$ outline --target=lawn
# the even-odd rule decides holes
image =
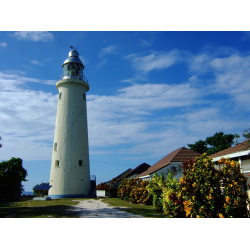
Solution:
[[[118,198],[105,198],[107,199],[103,199],[103,202],[115,207],[119,207],[120,210],[128,212],[133,214],[142,215],[143,217],[152,218],[164,218],[167,216],[164,216],[162,212],[156,211],[154,207],[151,205],[147,205],[133,204],[126,201],[122,200]]]
[[[35,201],[30,198],[20,198],[21,201],[0,203],[0,218],[57,218],[78,218],[78,212],[71,211],[73,206],[77,205],[78,202],[71,198],[59,199],[40,201]],[[77,198],[77,200],[81,200],[85,198]]]
[[[19,201],[11,202],[4,202],[0,203],[0,218],[79,218],[79,212],[75,211],[72,211],[73,207],[79,203],[73,198],[56,199],[52,200],[38,201],[31,200],[33,198],[23,197]],[[153,206],[145,205],[132,204],[128,202],[121,200],[117,198],[103,198],[102,200],[110,205],[115,207],[120,210],[150,218],[162,218],[165,216],[160,212],[156,211]],[[77,198],[77,200],[83,200],[89,198]]]

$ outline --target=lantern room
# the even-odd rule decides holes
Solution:
[[[65,79],[78,79],[83,80],[84,78],[83,72],[84,66],[82,62],[79,58],[79,53],[74,49],[72,49],[69,53],[69,57],[65,60],[62,66],[63,70],[63,74],[62,78]]]

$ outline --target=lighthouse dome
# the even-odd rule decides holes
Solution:
[[[78,63],[82,65],[84,69],[84,66],[82,62],[79,58],[79,53],[74,49],[69,52],[69,56],[64,62],[62,66],[62,67],[67,63]]]
[[[79,53],[74,49],[72,49],[69,53],[69,57],[65,60],[62,66],[63,70],[63,79],[68,78],[80,79],[82,80],[86,78],[83,76],[83,72],[84,66],[82,62],[79,58]]]

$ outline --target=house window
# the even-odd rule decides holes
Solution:
[[[86,95],[87,94],[83,93],[83,100],[86,100]]]
[[[57,143],[54,143],[54,150],[56,153],[57,149]]]
[[[56,160],[55,163],[55,167],[59,167],[59,160]]]
[[[62,93],[60,91],[59,95],[59,99],[62,99]]]
[[[82,164],[82,160],[79,160],[79,166],[84,166]]]

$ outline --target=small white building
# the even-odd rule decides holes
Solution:
[[[143,180],[151,180],[154,173],[156,173],[159,177],[162,173],[164,176],[165,179],[166,177],[170,171],[172,172],[173,176],[177,178],[178,180],[182,175],[183,174],[182,167],[182,162],[186,160],[192,159],[200,156],[200,154],[192,150],[182,147],[172,152],[157,162],[142,173],[136,176],[136,178],[139,178]]]

